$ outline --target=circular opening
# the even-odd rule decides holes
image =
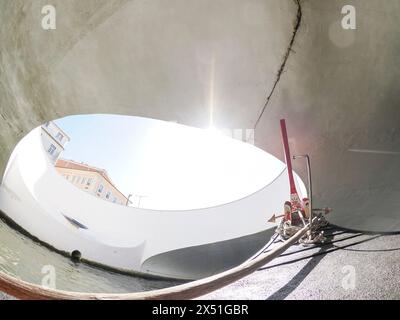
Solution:
[[[275,157],[256,147],[250,141],[253,133],[242,129],[199,129],[171,122],[139,117],[97,114],[98,115],[77,115],[51,121],[42,126],[42,135],[44,148],[57,172],[74,186],[95,197],[118,205],[157,210],[187,210],[205,208],[225,204],[245,197],[259,190],[275,179],[286,166]]]
[[[282,204],[287,200],[289,187],[284,164],[273,156],[255,147],[245,135],[219,128],[200,129],[169,122],[138,117],[109,115],[86,115],[68,117],[48,122],[36,128],[16,146],[5,174],[4,183],[11,188],[0,190],[0,208],[24,229],[53,248],[68,253],[68,269],[88,261],[117,271],[142,272],[154,276],[168,275],[178,279],[191,279],[200,278],[234,263],[238,264],[265,244],[263,239],[276,227],[266,222],[273,214],[282,210]],[[214,253],[219,265],[197,263],[193,268],[193,247],[198,246],[200,251],[206,246],[219,244]],[[246,254],[241,254],[225,249],[226,241],[246,238]],[[71,248],[87,248],[84,260],[80,251]],[[300,189],[305,189],[303,184],[299,190],[300,196],[307,195]],[[179,268],[175,267],[179,259]],[[27,203],[25,208],[21,202]]]

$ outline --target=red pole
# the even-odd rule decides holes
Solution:
[[[295,210],[301,208],[300,200],[297,191],[294,180],[292,167],[291,158],[288,139],[286,126],[285,119],[281,119],[280,122],[282,137],[283,144],[284,148],[285,158],[287,166],[289,179],[290,189],[290,198],[292,205],[292,210]]]

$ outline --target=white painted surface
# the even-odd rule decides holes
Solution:
[[[63,152],[65,144],[71,141],[67,134],[60,129],[53,121],[49,121],[42,125],[42,139],[44,147],[53,163],[56,162],[61,152]]]
[[[43,150],[40,134],[40,128],[36,128],[22,140],[15,149],[7,166],[0,192],[0,209],[23,228],[41,240],[60,250],[70,252],[78,249],[84,258],[117,268],[141,272],[141,264],[147,259],[155,255],[177,249],[232,239],[260,232],[275,226],[267,221],[273,213],[282,213],[283,202],[287,200],[289,187],[286,171],[281,174],[270,184],[257,192],[237,201],[214,207],[183,211],[160,211],[121,206],[98,199],[76,188],[57,173]],[[64,214],[84,224],[88,229],[78,229],[65,219]],[[296,175],[299,192],[304,194],[304,185]]]

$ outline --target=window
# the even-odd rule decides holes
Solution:
[[[90,186],[92,182],[92,178],[89,178],[87,182],[87,186]]]
[[[76,183],[79,184],[81,180],[81,177],[77,177]]]
[[[75,183],[75,181],[76,177],[74,176],[72,176],[72,178],[71,182],[74,183]]]
[[[102,186],[101,184],[98,189],[98,193],[102,193],[102,192],[104,188],[103,184]]]
[[[56,136],[57,139],[61,142],[63,140],[64,136],[62,133],[58,132]]]
[[[115,196],[113,199],[113,203],[116,203],[117,200]]]
[[[82,178],[81,184],[85,184],[86,182],[86,178]]]
[[[49,125],[49,122],[46,122],[45,125],[46,129]]]
[[[65,175],[66,179],[69,180],[69,175]]]
[[[52,143],[48,149],[48,153],[52,155],[53,155],[55,150],[56,150],[56,148]]]
[[[106,199],[109,199],[111,195],[111,193],[109,190],[106,195]]]

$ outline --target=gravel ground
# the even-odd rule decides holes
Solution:
[[[400,281],[395,280],[400,278],[400,235],[385,235],[353,233],[337,230],[333,230],[326,234],[332,233],[330,241],[323,246],[313,247],[293,246],[280,257],[276,259],[254,273],[228,286],[200,298],[201,299],[230,299],[234,300],[241,299],[269,300],[284,299],[400,299]],[[0,293],[0,300],[4,300],[10,297]]]

